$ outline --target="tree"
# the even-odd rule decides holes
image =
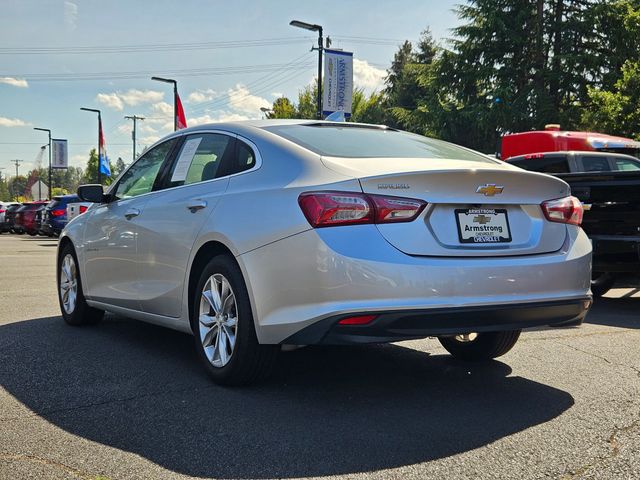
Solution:
[[[121,157],[118,157],[117,161],[116,162],[115,167],[112,171],[112,176],[114,179],[118,177],[124,170],[126,167],[126,165]]]
[[[352,114],[350,120],[354,122],[377,124],[384,124],[386,117],[383,104],[383,94],[381,93],[373,92],[368,98],[362,89],[355,89],[353,93],[352,106]]]
[[[8,188],[11,198],[13,199],[24,196],[25,189],[27,184],[27,179],[23,174],[18,176],[13,176],[8,182]]]
[[[627,61],[622,68],[622,76],[615,84],[611,90],[601,90],[594,88],[589,88],[589,94],[592,104],[584,111],[582,119],[584,126],[593,131],[600,131],[627,137],[634,137],[640,139],[640,61]]]
[[[278,98],[273,102],[272,111],[267,114],[267,118],[272,119],[272,118],[279,119],[287,119],[296,118],[297,112],[295,105],[287,98],[283,96],[283,97]]]
[[[2,172],[0,170],[0,201],[9,201],[11,200],[11,196],[6,179],[2,176]]]

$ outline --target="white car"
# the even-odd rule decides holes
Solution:
[[[70,325],[96,323],[106,310],[194,334],[199,356],[214,379],[222,384],[249,383],[269,371],[282,345],[337,344],[381,342],[436,336],[450,353],[467,360],[488,360],[511,350],[523,327],[580,324],[591,304],[590,283],[591,244],[580,227],[582,208],[565,182],[549,176],[526,171],[448,143],[379,126],[313,121],[272,120],[206,125],[178,131],[162,139],[137,160],[104,195],[100,185],[81,186],[79,198],[97,204],[68,224],[61,236],[58,255],[59,298],[63,316]]]

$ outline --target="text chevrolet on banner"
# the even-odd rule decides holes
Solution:
[[[340,110],[347,117],[351,116],[352,102],[353,80],[353,53],[336,50],[324,49],[324,73],[323,96],[323,115],[329,115]]]

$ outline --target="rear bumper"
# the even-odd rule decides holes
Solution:
[[[442,336],[474,332],[489,332],[513,330],[544,326],[573,326],[581,324],[591,305],[592,301],[590,295],[579,299],[560,301],[503,305],[429,309],[404,311],[375,312],[376,317],[371,323],[364,325],[340,325],[339,321],[354,314],[332,316],[309,326],[286,339],[281,343],[297,345],[324,344],[338,345],[389,342],[433,336]],[[373,312],[363,312],[358,315],[367,315]]]
[[[339,316],[359,315],[364,312],[378,315],[413,312],[429,313],[443,323],[447,312],[459,312],[469,308],[485,309],[494,317],[499,309],[513,307],[520,311],[520,306],[556,302],[574,302],[583,300],[590,295],[591,259],[591,244],[580,228],[569,228],[566,242],[560,250],[549,254],[507,257],[417,257],[404,254],[389,244],[371,224],[358,226],[309,230],[246,253],[237,257],[249,290],[258,339],[261,343],[276,344],[287,341],[297,333],[319,322],[331,322]],[[580,311],[568,319],[562,316],[558,319],[542,310],[535,310],[543,313],[540,319],[514,328],[559,323],[579,316]],[[454,327],[444,330],[425,328],[413,336],[428,336],[440,332],[455,333]],[[507,328],[509,322],[502,320],[496,325],[484,325],[489,328]],[[461,324],[455,328],[468,331],[471,325]],[[471,331],[478,331],[476,323]]]

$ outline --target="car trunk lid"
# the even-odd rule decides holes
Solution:
[[[440,256],[500,256],[548,253],[559,250],[566,240],[566,224],[547,222],[540,206],[543,201],[568,196],[569,188],[565,182],[547,175],[524,171],[498,162],[480,162],[437,159],[344,159],[322,158],[328,168],[358,176],[364,193],[422,199],[428,203],[427,209],[415,220],[407,223],[379,224],[378,229],[387,241],[400,250],[411,255]]]

